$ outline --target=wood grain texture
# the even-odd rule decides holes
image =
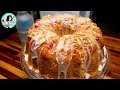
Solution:
[[[0,79],[27,79],[27,76],[23,70],[20,63],[20,57],[21,47],[22,49],[20,42],[20,40],[18,34],[19,33],[15,33],[10,36],[6,38],[1,41],[0,42]],[[110,64],[110,68],[108,74],[103,78],[106,79],[120,79],[120,38],[111,36],[111,33],[110,35],[106,34],[103,33],[104,37],[103,35],[105,45],[109,51],[110,55],[110,59],[111,63]]]
[[[0,74],[0,79],[8,79],[6,77]]]
[[[24,79],[27,78],[27,77],[24,71],[21,70],[17,68],[12,65],[5,62],[1,60],[0,61],[0,67],[1,67],[6,70],[14,74],[19,77]]]
[[[103,32],[103,37],[105,46],[106,46],[109,51],[110,63],[110,68],[108,73],[107,76],[111,76],[109,77],[116,79],[120,79],[120,36],[116,35],[114,35],[111,33],[106,33],[108,34],[104,33]]]

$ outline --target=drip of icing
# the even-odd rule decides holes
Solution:
[[[107,59],[104,57],[102,61],[104,63],[105,63]]]
[[[58,61],[58,79],[60,79],[60,75],[63,71],[64,75],[64,79],[67,79],[67,70],[70,64],[70,62],[72,58],[72,54],[73,56],[72,52],[70,55],[70,59],[68,60],[68,64],[60,63]]]
[[[60,64],[58,64],[58,79],[60,79],[60,75],[63,71],[64,75],[64,79],[66,79],[66,77],[67,73],[66,75],[67,71],[68,65]]]
[[[103,65],[103,69],[104,67],[106,64],[107,63],[103,63],[102,67]]]
[[[87,44],[85,47],[84,43],[85,43],[83,39],[82,40],[82,36],[79,41],[79,39],[77,39],[78,44],[83,46],[82,47],[82,49],[83,49],[85,53],[84,54],[84,62],[85,60],[84,66],[85,68],[84,75],[87,73],[90,65],[91,60],[91,56],[90,49],[89,49]],[[100,47],[97,41],[95,39],[93,43],[96,43],[98,52],[98,62],[99,68],[98,66],[99,70],[102,68],[100,64],[99,66],[100,62],[100,61],[103,57],[103,55],[100,49]],[[93,47],[92,44],[90,44],[91,48],[92,52],[93,51]],[[88,59],[89,57],[88,63],[86,63],[87,59],[87,52],[88,54]],[[78,33],[82,35],[82,32],[80,32]],[[89,36],[90,38],[90,35]],[[82,44],[81,43],[82,41]],[[85,50],[85,48],[86,48],[86,49]],[[86,52],[86,50],[87,50],[87,51]],[[105,59],[104,58],[104,60],[105,60]]]
[[[37,54],[36,49],[38,48],[35,49],[34,47],[31,51],[31,58],[33,59],[38,57]]]
[[[37,73],[39,73],[39,70],[37,69],[34,71]]]
[[[61,62],[66,58],[67,52],[65,50],[62,52],[60,52],[61,48],[65,47],[64,46],[64,40],[61,39],[61,40],[58,44],[56,48],[56,58],[57,62]]]
[[[38,45],[44,42],[44,41],[40,43],[37,41],[34,42],[34,47],[31,49],[34,51],[40,46]]]
[[[37,33],[37,34],[33,32],[33,34],[36,34],[34,35],[33,35],[31,40],[30,43],[34,40],[34,42],[32,44],[30,50],[31,48],[31,54],[30,52],[31,56],[31,67],[33,63],[33,59],[35,59],[36,57],[37,63],[37,70],[39,70],[40,68],[40,59],[41,53],[45,46],[42,47],[40,52],[38,55],[36,49],[42,44],[45,42],[49,44],[51,40],[52,37],[56,37],[56,34],[50,31],[45,30],[43,31],[39,31],[39,33]],[[39,71],[37,71],[37,72],[38,72]]]
[[[98,71],[102,71],[105,65],[107,60],[105,56],[106,56],[107,52],[105,46],[103,47],[104,53],[104,58],[102,59],[102,63],[104,64],[100,64],[98,68]]]
[[[105,65],[105,63],[103,65],[102,64],[100,64],[100,59],[102,59],[102,62],[104,62],[106,58],[105,57],[104,58],[99,46],[100,47],[97,41],[96,40],[97,48],[98,48],[98,71],[102,71]],[[104,54],[106,54],[104,53]],[[104,51],[105,52],[105,51]],[[101,57],[101,58],[100,58]]]
[[[31,51],[30,55],[31,54],[30,62],[31,60],[31,67],[33,65],[33,59],[35,59],[36,58],[38,63],[39,59],[39,55],[38,57],[36,50],[39,46],[41,44],[46,40],[39,42],[38,41],[34,41],[32,44],[30,49]],[[34,38],[32,38],[30,42],[30,44],[32,40],[34,40]],[[29,68],[31,69],[33,68]]]
[[[30,64],[29,69],[32,70],[33,66],[32,67]]]
[[[89,73],[85,73],[85,78],[88,79],[90,78],[90,74]]]
[[[28,60],[28,54],[25,54],[24,56],[26,63]]]
[[[36,49],[38,49],[34,47],[36,47],[38,43],[35,42],[37,41],[34,41],[31,46],[31,65],[33,65],[33,59],[34,59],[38,57],[37,54]]]
[[[67,57],[61,53],[57,54],[56,55],[56,59],[58,63],[58,64],[62,64],[64,59]]]
[[[104,53],[105,57],[107,55],[107,51],[105,46],[103,46]]]
[[[104,64],[107,60],[107,56],[106,58],[107,54],[107,51],[105,46],[103,47],[104,53],[104,59],[102,61]]]
[[[98,71],[102,71],[105,65],[107,60],[105,56],[106,56],[107,52],[106,51],[105,45],[103,48],[104,52],[104,56],[105,55],[103,59],[102,58],[102,63],[104,64],[100,64],[98,68]]]
[[[56,48],[56,58],[58,65],[58,80],[60,77],[61,72],[65,73],[64,74],[64,78],[66,79],[67,75],[67,70],[69,66],[70,62],[72,58],[73,52],[72,54],[72,49],[73,47],[71,43],[72,43],[71,36],[69,35],[67,35],[62,38],[60,40]],[[70,57],[67,64],[64,64],[64,60],[65,60],[68,54],[67,53],[70,49],[71,52]]]
[[[100,64],[98,68],[98,71],[102,71],[103,67],[101,64]]]

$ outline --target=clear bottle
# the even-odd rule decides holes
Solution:
[[[33,16],[30,14],[26,12],[28,11],[18,11],[16,17],[17,19],[16,28],[18,32],[22,46],[23,49],[24,46],[26,37],[28,30],[34,22]]]

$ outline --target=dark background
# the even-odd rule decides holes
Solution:
[[[119,18],[120,16],[118,12],[114,11],[103,11],[105,12],[101,11],[92,11],[90,18],[91,18],[93,22],[97,23],[97,25],[101,28],[102,32],[109,33],[116,35],[120,35],[120,31],[119,26],[120,26],[119,22]],[[0,40],[1,40],[8,36],[17,31],[16,28],[17,27],[14,27],[10,29],[5,28],[1,25],[3,24],[0,24]],[[40,18],[40,14],[39,11],[33,11],[32,16],[33,14],[34,20],[35,20]],[[1,12],[0,13],[0,20],[2,16],[2,15],[6,13],[12,13],[16,15],[17,14],[16,11],[7,12],[3,11]],[[27,11],[27,12],[31,14],[31,11]]]
[[[91,18],[96,24],[97,22],[97,24],[101,29],[103,32],[109,33],[117,35],[120,35],[120,30],[119,25],[120,27],[119,19],[120,21],[119,17],[120,19],[120,13],[119,15],[118,11],[114,11],[110,10],[112,11],[103,11],[105,12],[101,11],[94,11],[92,14]]]

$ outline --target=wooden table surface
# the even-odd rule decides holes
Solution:
[[[0,42],[0,79],[28,79],[27,76],[23,70],[20,63],[20,56],[21,48],[22,48],[20,43],[20,39],[19,38],[18,33],[13,33],[13,34],[6,38],[1,41]],[[110,68],[108,74],[103,78],[106,79],[120,79],[120,40],[119,38],[111,37],[113,36],[104,35],[103,38],[104,38],[104,42],[107,48],[109,49],[110,53],[110,61],[111,59]]]

